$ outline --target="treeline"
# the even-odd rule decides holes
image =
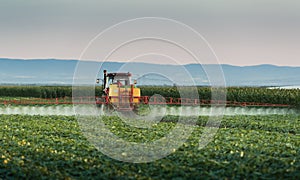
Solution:
[[[214,94],[214,99],[224,99],[221,94],[226,94],[226,101],[249,102],[267,103],[276,104],[286,104],[294,106],[300,107],[300,89],[271,89],[259,87],[234,87],[222,88],[216,89],[208,87],[198,87],[195,91],[195,88],[184,87],[179,89],[175,87],[158,87],[152,86],[154,87],[145,86],[147,87],[141,87],[142,94],[145,96],[150,96],[154,94],[159,94],[165,97],[177,97],[175,98],[184,97],[189,97],[197,91],[198,93],[199,99],[209,100],[212,99],[212,94]],[[213,90],[216,93],[212,93]]]
[[[226,92],[226,98],[228,101],[247,102],[256,102],[278,104],[287,104],[300,107],[300,90],[294,89],[271,89],[255,87],[230,87],[222,89],[212,89],[209,87],[183,87],[179,88],[175,87],[144,86],[142,85],[141,90],[142,96],[151,96],[155,94],[158,94],[165,97],[172,97],[176,98],[183,97],[190,97],[196,94],[195,99],[197,96],[201,99],[207,100],[211,99],[212,91],[216,91],[215,95],[223,94],[217,92]],[[0,96],[19,97],[32,97],[45,98],[68,97],[72,97],[72,86],[2,86],[0,89]],[[96,96],[102,96],[102,87],[96,87],[96,89],[89,87],[77,87],[76,96],[81,95],[83,96],[91,94],[91,90],[94,91]],[[198,91],[198,94],[194,93]]]
[[[72,86],[0,86],[0,96],[11,97],[28,97],[47,98],[55,98],[68,97],[72,97]],[[82,94],[83,96],[85,91],[90,91],[91,87],[79,87]],[[102,93],[102,89],[98,88],[96,88],[96,94],[100,94]]]

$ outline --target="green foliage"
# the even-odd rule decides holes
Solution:
[[[227,101],[248,102],[268,103],[275,104],[287,104],[296,107],[300,108],[300,89],[271,89],[256,87],[229,87],[224,90],[220,89],[214,92],[218,95],[218,92],[226,92],[226,97]],[[165,97],[174,97],[179,98],[180,96],[179,92],[176,87],[168,87],[148,86],[144,86],[146,87],[141,87],[141,91],[143,96],[151,96],[154,94],[159,94]],[[199,99],[204,100],[211,100],[212,89],[208,87],[198,87]],[[182,92],[190,90],[186,88],[187,90],[183,89]]]
[[[1,143],[0,150],[0,179],[109,179],[113,178],[126,179],[169,179],[173,178],[190,179],[300,179],[300,173],[300,134],[299,130],[300,116],[287,115],[261,116],[231,116],[225,117],[219,130],[213,140],[204,149],[198,150],[199,142],[203,129],[208,117],[199,117],[197,126],[189,139],[174,153],[162,159],[150,163],[136,164],[117,161],[104,155],[93,147],[82,134],[75,117],[55,116],[33,116],[11,115],[0,115],[0,139]],[[118,117],[103,117],[103,121],[112,132],[127,140],[141,142],[154,140],[161,137],[175,126],[176,117],[169,116],[164,119],[167,123],[160,123],[152,130],[145,130],[127,126]]]
[[[0,89],[0,96],[13,97],[27,97],[46,98],[55,98],[68,97],[72,97],[72,87],[70,86],[1,86]],[[79,87],[77,92],[83,92],[87,91],[92,88],[90,87]],[[98,87],[95,90],[95,94],[100,95],[102,94],[102,89]]]
[[[287,104],[295,106],[300,106],[300,90],[298,89],[276,89],[256,88],[251,87],[247,88],[228,88],[227,91],[227,98],[229,101],[248,102],[259,102],[264,103],[283,104]]]
[[[216,92],[217,95],[222,93],[217,92],[226,92],[227,101],[248,102],[266,103],[279,104],[286,104],[291,105],[300,109],[300,89],[271,89],[255,87],[231,87],[215,91],[215,89],[211,89],[210,87],[199,87],[195,89],[198,93],[199,99],[204,100],[211,100],[212,90]],[[0,89],[0,96],[13,97],[28,97],[49,98],[72,97],[72,86],[2,86]],[[143,86],[141,86],[141,92],[142,96],[151,96],[157,94],[167,97],[179,98],[181,97],[198,98],[196,97],[191,97],[193,91],[193,87],[180,87],[180,90],[176,87]],[[77,93],[81,96],[90,95],[91,87],[79,87]],[[102,95],[102,87],[96,87],[95,92],[96,97]]]

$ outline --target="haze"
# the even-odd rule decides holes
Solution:
[[[34,59],[45,59],[49,58],[62,59],[78,59],[80,54],[93,37],[105,29],[115,24],[128,19],[143,17],[162,17],[177,20],[190,26],[199,32],[211,45],[218,57],[221,64],[227,64],[243,66],[261,64],[271,64],[283,66],[300,66],[300,34],[300,1],[294,0],[281,1],[277,0],[211,0],[179,1],[169,0],[161,2],[157,0],[147,1],[140,1],[136,0],[126,1],[119,0],[107,1],[88,0],[84,1],[74,0],[28,0],[24,1],[18,0],[0,0],[0,58]],[[182,59],[183,64],[192,63],[187,59]],[[170,63],[162,60],[157,63]],[[123,61],[120,56],[116,61]],[[148,57],[144,61],[151,61]]]

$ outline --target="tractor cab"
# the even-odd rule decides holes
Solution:
[[[104,77],[103,90],[105,94],[107,94],[109,93],[109,89],[112,88],[120,87],[127,88],[131,86],[130,82],[131,80],[131,73],[107,73],[105,69],[104,71]]]
[[[105,75],[104,76],[104,88],[109,88],[110,85],[127,86],[130,86],[130,80],[131,74],[129,73],[109,73]]]

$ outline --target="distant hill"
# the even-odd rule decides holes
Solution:
[[[10,59],[0,58],[0,84],[32,84],[55,85],[67,85],[72,84],[74,72],[79,61],[75,60],[38,59],[32,60]],[[198,64],[190,64],[182,66],[174,65],[167,65],[143,63],[131,63],[105,62],[99,70],[100,73],[104,68],[111,72],[120,70],[132,72],[133,78],[138,79],[139,84],[144,85],[167,85],[180,84],[187,85],[191,82],[186,79],[191,79],[187,75],[191,76],[196,85],[209,85],[208,78],[204,70],[213,70],[219,67],[217,65],[207,64],[202,66]],[[300,67],[292,67],[268,65],[246,66],[242,67],[229,65],[220,65],[223,71],[227,86],[279,86],[300,85]],[[100,68],[101,62],[94,62],[85,62],[89,67]],[[154,72],[151,74],[143,74],[146,72]],[[173,80],[167,79],[172,76]]]

